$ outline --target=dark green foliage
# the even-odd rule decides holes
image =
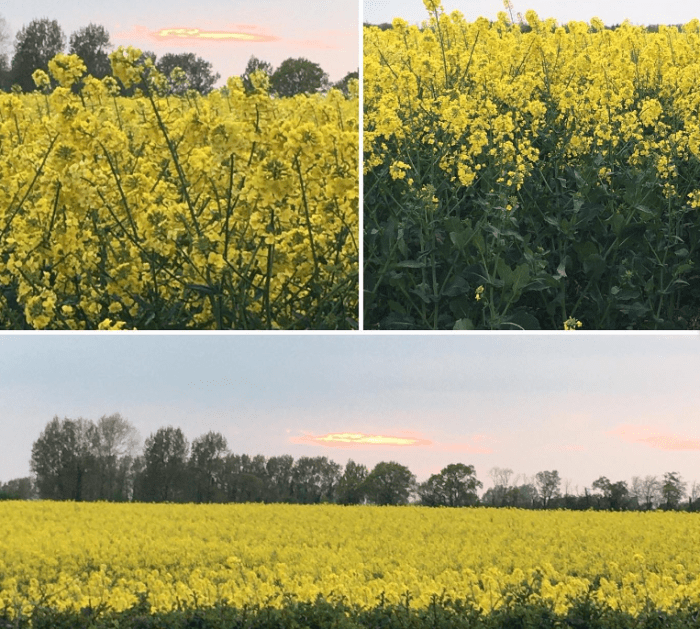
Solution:
[[[341,91],[344,95],[349,96],[349,90],[348,85],[350,80],[354,79],[359,80],[359,70],[352,72],[348,72],[345,77],[339,81],[333,84],[332,87],[337,89]]]
[[[365,491],[370,500],[378,505],[400,505],[407,504],[412,493],[416,488],[416,481],[415,477],[408,468],[396,462],[379,462],[365,480]]]
[[[283,61],[271,76],[271,89],[281,97],[289,97],[303,93],[310,94],[320,92],[329,88],[327,75],[319,65],[304,58],[290,58]]]
[[[19,85],[23,92],[36,91],[36,86],[32,78],[32,73],[39,68],[48,74],[48,62],[57,54],[63,52],[65,45],[65,36],[57,21],[45,19],[33,20],[28,26],[24,27],[16,34],[15,53],[12,60],[9,83]]]
[[[241,77],[247,93],[250,93],[254,91],[253,84],[250,77],[255,71],[261,71],[271,77],[273,73],[273,66],[268,62],[257,59],[255,56],[251,56],[249,60],[244,73]]]
[[[170,94],[184,95],[187,90],[194,90],[205,96],[212,90],[215,83],[220,77],[220,73],[212,74],[212,64],[193,53],[185,53],[175,54],[167,53],[159,59],[156,65],[157,69],[169,78],[172,71],[177,67],[184,71],[186,78],[183,84],[170,80]]]
[[[330,602],[319,596],[315,602],[297,602],[291,595],[281,609],[260,606],[238,609],[222,604],[203,609],[188,609],[156,614],[151,612],[145,599],[133,608],[120,613],[100,609],[86,608],[78,612],[61,612],[48,608],[37,607],[30,617],[10,618],[6,611],[0,611],[0,629],[663,629],[687,629],[698,627],[699,609],[690,608],[671,613],[650,609],[635,617],[614,609],[596,604],[588,598],[578,600],[564,617],[556,615],[546,603],[531,603],[514,596],[502,607],[489,614],[483,614],[464,601],[437,595],[426,609],[412,608],[409,595],[400,605],[388,605],[381,596],[374,607],[365,608],[349,605],[341,596]]]
[[[111,46],[109,34],[105,28],[91,23],[86,27],[79,29],[70,36],[70,54],[76,54],[81,58],[86,67],[86,74],[101,79],[111,74],[111,67],[108,55]]]

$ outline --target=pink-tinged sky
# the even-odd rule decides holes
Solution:
[[[158,58],[167,53],[174,54],[192,52],[208,61],[221,76],[216,86],[223,85],[228,77],[242,74],[251,56],[270,62],[276,69],[284,59],[302,57],[319,64],[334,83],[359,67],[359,0],[258,0],[254,2],[238,0],[167,0],[122,0],[118,2],[65,0],[4,0],[0,5],[0,17],[4,18],[11,34],[11,45],[4,50],[12,57],[16,33],[34,19],[48,18],[57,21],[65,34],[67,53],[71,34],[91,23],[105,26],[114,47],[131,45],[145,51],[155,52]]]
[[[678,471],[689,484],[700,479],[700,386],[700,335],[593,334],[565,332],[533,335],[349,334],[156,335],[136,333],[110,335],[0,334],[0,481],[28,475],[32,444],[53,416],[92,419],[118,412],[136,426],[143,439],[167,424],[181,427],[190,441],[211,430],[223,433],[233,453],[327,457],[344,465],[349,458],[372,468],[377,462],[394,460],[408,466],[421,481],[451,463],[473,464],[486,490],[491,484],[488,473],[492,467],[511,468],[516,475],[530,477],[542,470],[557,470],[572,492],[580,491],[602,475],[614,481]]]
[[[620,24],[627,18],[634,24],[683,24],[700,17],[700,6],[695,2],[678,0],[663,3],[653,0],[512,0],[514,16],[518,11],[524,16],[527,10],[532,9],[543,19],[553,17],[561,24],[572,20],[589,22],[592,17],[600,17],[606,25]],[[363,0],[363,21],[375,24],[392,21],[393,17],[400,17],[412,23],[419,23],[429,17],[422,0]],[[482,16],[494,21],[498,12],[504,10],[503,0],[442,0],[443,9],[449,13],[456,10],[460,11],[468,21],[473,21]]]

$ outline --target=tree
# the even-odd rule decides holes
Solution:
[[[90,453],[88,434],[90,423],[83,419],[73,420],[65,418],[61,421],[56,415],[47,425],[33,445],[30,466],[36,480],[36,485],[40,499],[73,500],[80,501],[84,499],[83,486],[92,463]]]
[[[272,502],[284,502],[288,500],[291,492],[292,472],[294,461],[293,457],[289,455],[274,457],[270,457],[266,465],[266,474],[268,482],[268,500]]]
[[[31,477],[25,477],[10,480],[4,484],[0,484],[0,500],[28,500],[33,499],[36,495],[34,484]]]
[[[157,69],[168,78],[170,87],[168,93],[180,95],[184,95],[187,90],[195,90],[204,95],[209,93],[221,75],[217,73],[212,75],[212,64],[192,53],[171,54],[167,52],[156,64]],[[184,80],[182,84],[170,75],[177,66],[184,72]]]
[[[639,503],[644,509],[649,510],[654,509],[660,498],[661,482],[654,476],[646,476],[645,478],[637,477],[633,477],[632,482],[632,492],[636,497]]]
[[[356,463],[350,459],[346,464],[343,475],[340,479],[336,488],[336,503],[345,505],[360,504],[364,502],[366,495],[366,491],[365,482],[368,475],[368,471],[365,465]]]
[[[488,503],[494,506],[503,506],[506,502],[506,496],[508,491],[510,479],[513,473],[512,469],[495,467],[490,469],[488,473],[495,487],[487,492],[488,496]],[[484,502],[487,502],[485,495]]]
[[[273,73],[273,66],[268,62],[258,59],[254,56],[251,56],[246,67],[244,74],[240,77],[242,80],[247,93],[250,93],[254,91],[254,87],[250,77],[255,71],[261,71],[271,77]]]
[[[304,58],[294,59],[290,58],[283,61],[271,76],[271,89],[280,96],[288,97],[304,93],[310,94],[327,90],[329,86],[328,77],[319,65]]]
[[[677,509],[681,501],[685,495],[687,485],[676,471],[672,473],[665,473],[661,487],[661,495],[664,500],[664,509]]]
[[[450,464],[438,474],[434,474],[424,483],[420,487],[418,491],[422,503],[431,506],[441,506],[458,507],[476,504],[478,498],[476,492],[477,487],[481,487],[482,483],[477,480],[474,466],[461,464]]]
[[[112,48],[109,34],[105,27],[91,24],[73,33],[70,37],[70,53],[78,55],[86,65],[86,73],[99,80],[111,74],[111,67],[107,51]]]
[[[352,72],[348,72],[345,77],[339,81],[333,84],[332,87],[342,92],[346,97],[349,96],[349,83],[351,79],[359,80],[359,70],[357,70]]]
[[[334,462],[330,461],[325,457],[300,457],[294,464],[292,471],[291,486],[291,496],[294,502],[305,504],[311,504],[332,500],[334,490],[341,476],[341,466]]]
[[[15,48],[10,75],[12,84],[18,84],[24,92],[34,91],[36,86],[31,76],[35,70],[40,69],[48,73],[48,62],[57,54],[63,51],[65,47],[65,37],[57,21],[45,19],[33,20],[27,27],[23,27],[17,34]]]
[[[187,470],[189,454],[189,443],[180,429],[170,426],[165,428],[161,428],[147,438],[145,442],[143,456],[143,470],[140,475],[139,490],[137,496],[139,500],[160,502],[165,501],[176,502],[185,500],[187,496]]]
[[[592,488],[602,492],[602,500],[599,498],[599,508],[618,511],[626,507],[626,500],[629,493],[627,485],[624,481],[620,481],[613,483],[606,477],[603,476],[592,483]]]
[[[561,481],[558,472],[556,471],[548,471],[538,472],[535,477],[535,484],[540,498],[545,509],[547,508],[552,498],[558,497],[560,492],[559,488]]]
[[[193,497],[196,502],[221,502],[225,496],[224,479],[224,461],[228,453],[226,439],[220,433],[210,432],[194,440],[191,448],[190,463],[193,485]]]
[[[396,505],[407,504],[410,496],[417,486],[415,477],[408,468],[396,462],[380,462],[374,468],[365,481],[368,496],[373,503],[380,505]]]
[[[91,425],[88,431],[93,468],[88,482],[93,491],[88,499],[94,499],[112,501],[123,501],[131,498],[133,485],[130,470],[132,461],[136,455],[139,444],[138,433],[133,425],[117,413],[109,416],[102,416],[95,425]]]
[[[11,34],[5,19],[0,16],[0,89],[9,89],[8,80],[9,82],[10,64],[7,48],[11,39]]]

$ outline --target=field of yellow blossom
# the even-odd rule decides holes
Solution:
[[[609,29],[599,19],[561,24],[528,11],[521,25],[501,11],[493,23],[482,17],[470,24],[459,11],[445,12],[439,0],[423,0],[430,18],[417,27],[397,17],[390,28],[364,27],[364,295],[366,329],[700,329],[700,275],[697,264],[700,236],[700,22],[696,19],[681,28],[660,26],[657,33],[628,23]]]
[[[459,599],[486,613],[502,606],[507,598],[526,591],[527,602],[546,602],[556,614],[565,614],[571,603],[584,597],[633,616],[648,608],[669,612],[700,603],[700,571],[696,551],[700,543],[700,528],[694,514],[674,512],[629,513],[542,511],[485,508],[437,509],[422,507],[344,507],[333,505],[204,505],[31,502],[0,503],[0,609],[12,615],[28,615],[37,606],[62,610],[90,608],[128,609],[145,596],[154,612],[191,607],[204,608],[223,602],[236,607],[258,604],[282,605],[286,593],[304,601],[342,596],[356,606],[374,606],[381,595],[394,604],[409,592],[412,607],[427,608],[433,594]]]
[[[142,85],[135,97],[121,98],[115,78],[84,77],[81,90],[74,89],[85,68],[78,56],[57,55],[48,68],[60,85],[51,91],[48,75],[39,70],[32,76],[43,91],[30,94],[0,94],[0,328],[69,329],[189,329],[357,328],[359,221],[359,102],[355,83],[348,98],[335,89],[324,95],[272,98],[263,74],[254,74],[254,92],[247,93],[240,78],[230,78],[226,87],[203,96],[192,91],[183,97],[165,96],[165,78],[148,62],[139,65],[140,50],[121,48],[110,56],[114,74],[125,86]]]

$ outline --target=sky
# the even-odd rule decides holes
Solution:
[[[572,20],[589,22],[592,17],[600,17],[606,25],[618,24],[629,18],[631,23],[640,25],[657,24],[683,24],[700,17],[700,6],[695,2],[679,0],[661,3],[655,0],[564,0],[512,0],[514,15],[519,12],[524,16],[527,10],[533,9],[542,20],[551,17],[557,19],[561,25]],[[391,22],[394,17],[401,17],[409,22],[418,24],[430,17],[421,0],[364,0],[363,21],[373,24]],[[471,22],[482,16],[492,20],[496,20],[497,12],[505,10],[502,0],[442,0],[443,9],[448,13],[458,10]]]
[[[138,429],[142,440],[168,424],[182,429],[189,441],[210,431],[222,433],[232,453],[255,455],[325,456],[344,466],[349,458],[370,468],[380,461],[396,461],[408,467],[421,482],[451,463],[473,464],[485,490],[492,485],[488,470],[508,467],[521,482],[543,470],[557,470],[570,493],[580,493],[600,476],[629,482],[632,477],[678,472],[689,485],[700,480],[698,457],[700,450],[700,335],[590,334],[585,333],[460,335],[424,334],[145,334],[136,332],[125,334],[0,334],[0,482],[29,475],[32,445],[53,417],[95,420],[118,412]]]
[[[335,82],[359,68],[359,0],[258,0],[254,2],[239,0],[121,0],[117,2],[97,0],[4,0],[0,5],[0,17],[4,18],[12,39],[5,51],[12,57],[16,32],[35,19],[49,18],[58,22],[65,35],[67,53],[71,34],[91,23],[104,26],[114,47],[131,45],[145,51],[155,52],[158,59],[167,53],[179,54],[191,52],[211,63],[213,72],[222,75],[214,87],[223,87],[227,78],[243,74],[251,55],[270,63],[276,69],[284,59],[302,57],[319,64],[328,75],[331,82]]]

